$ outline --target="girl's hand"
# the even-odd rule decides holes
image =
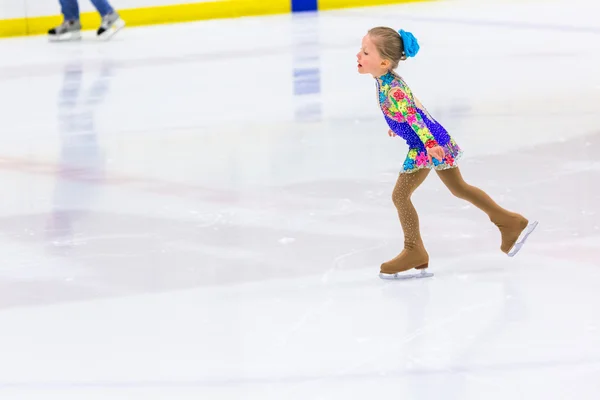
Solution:
[[[444,157],[445,157],[445,153],[441,146],[436,146],[431,148],[427,149],[428,156],[431,163],[433,163],[432,157],[434,157],[440,162],[442,162]]]
[[[397,136],[395,132],[393,132],[390,128],[388,131],[388,135],[391,137]]]

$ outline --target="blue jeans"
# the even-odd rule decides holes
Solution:
[[[67,20],[79,20],[79,9],[78,0],[59,0],[61,7],[61,11],[66,21]],[[108,2],[108,0],[90,0],[102,17],[114,11],[112,7]]]

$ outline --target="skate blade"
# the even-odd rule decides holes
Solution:
[[[81,32],[77,31],[79,32],[69,32],[64,34],[58,35],[50,35],[49,37],[49,41],[52,42],[63,42],[76,41],[81,40],[82,36],[81,37]]]
[[[523,231],[515,244],[508,253],[508,257],[514,257],[518,253],[525,243],[530,234],[536,229],[538,225],[538,220],[533,222],[528,224],[528,225]]]
[[[125,22],[121,19],[116,20],[111,27],[100,35],[98,35],[98,39],[104,41],[108,41],[118,32],[125,27]]]
[[[434,274],[425,270],[421,270],[420,272],[414,273],[400,273],[390,274],[380,273],[380,278],[384,280],[402,280],[419,279],[433,277]]]

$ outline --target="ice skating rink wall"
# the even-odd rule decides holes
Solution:
[[[209,19],[276,14],[344,8],[392,4],[419,1],[423,0],[203,0],[110,0],[111,4],[118,10],[128,26],[135,26],[192,21]],[[0,37],[44,34],[51,27],[61,23],[59,0],[0,0]],[[83,29],[97,29],[100,23],[100,19],[89,0],[79,0]]]

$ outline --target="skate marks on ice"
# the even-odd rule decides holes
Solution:
[[[335,376],[339,378],[353,376],[361,371],[372,370],[372,374],[379,377],[379,379],[401,375],[442,375],[468,372],[470,368],[458,367],[456,372],[452,367],[431,368],[411,350],[412,345],[430,335],[456,325],[461,319],[470,318],[470,315],[485,312],[503,304],[503,300],[492,300],[476,304],[462,307],[444,317],[427,321],[422,308],[424,304],[412,308],[412,313],[415,318],[407,328],[408,332],[383,346],[375,349],[366,356],[337,371]],[[390,369],[381,366],[381,360],[389,359],[394,353],[406,359],[407,363],[405,367],[396,366]],[[419,286],[420,294],[429,285]],[[320,381],[331,379],[331,377],[323,377]],[[420,368],[414,366],[421,364]]]
[[[387,241],[383,241],[385,242],[381,243],[361,249],[353,250],[347,253],[342,254],[338,256],[334,259],[334,266],[327,270],[321,277],[321,283],[326,284],[331,282],[333,276],[338,272],[343,269],[342,264],[345,260],[354,258],[359,255],[366,256],[369,252],[380,249],[385,247],[390,243]]]

